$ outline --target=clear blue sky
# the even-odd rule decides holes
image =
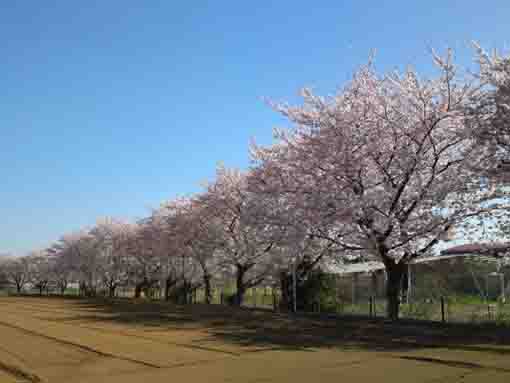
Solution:
[[[19,253],[48,244],[62,233],[94,223],[97,216],[141,217],[165,199],[198,191],[201,180],[212,179],[217,161],[223,161],[229,166],[247,167],[248,161],[247,145],[252,137],[261,143],[270,143],[272,127],[285,123],[261,101],[262,97],[294,101],[300,86],[311,86],[321,93],[331,93],[349,77],[357,65],[364,63],[371,49],[377,48],[376,65],[382,70],[409,63],[422,68],[428,68],[427,47],[453,47],[462,51],[460,62],[469,63],[468,41],[476,38],[487,47],[503,47],[509,42],[510,1],[439,0],[433,1],[326,1],[319,2],[288,0],[258,2],[232,1],[31,1],[1,1],[0,8],[0,252]]]

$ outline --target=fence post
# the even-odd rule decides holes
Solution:
[[[487,306],[488,314],[488,319],[490,322],[491,318],[491,309],[490,305]]]
[[[334,313],[337,314],[338,314],[338,294],[336,280],[336,276],[335,279],[335,286],[334,303]]]
[[[351,292],[352,296],[351,297],[352,305],[354,305],[356,304],[357,296],[357,291],[358,275],[357,273],[353,273],[352,275],[351,288]]]
[[[502,303],[506,303],[505,283],[505,275],[502,271],[500,274],[500,284],[501,294],[501,298],[500,298]]]
[[[369,317],[372,318],[373,318],[374,314],[373,316],[373,298],[371,295],[369,298]]]
[[[443,296],[441,296],[441,313],[442,323],[444,323],[446,322],[445,313],[445,301]]]

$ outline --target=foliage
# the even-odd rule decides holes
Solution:
[[[336,311],[336,296],[337,292],[336,287],[336,280],[334,275],[324,272],[320,267],[314,267],[314,261],[309,257],[305,256],[296,269],[296,309],[299,311]],[[283,271],[280,276],[281,280],[282,298],[280,305],[282,309],[292,311],[294,306],[293,302],[294,298],[292,289],[293,287],[293,273],[290,271]]]

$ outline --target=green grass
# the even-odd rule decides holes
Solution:
[[[510,301],[506,304],[493,300],[488,302],[476,295],[450,295],[445,300],[445,314],[447,322],[472,323],[479,323],[492,322],[510,326]],[[437,321],[442,320],[440,299],[426,300],[422,298],[416,298],[409,304],[405,303],[401,304],[401,318]],[[355,304],[343,301],[321,303],[321,312],[336,313],[340,315],[349,315],[370,316],[370,307],[368,299],[364,299]],[[248,307],[256,307],[273,308],[273,293],[271,288],[259,287],[248,289],[245,295],[244,305]],[[231,284],[220,288],[212,288],[212,304],[220,304],[222,293],[225,305],[227,297],[235,293],[235,285]],[[379,299],[374,302],[373,309],[376,316],[381,317],[385,316],[386,304],[384,299]],[[199,303],[205,302],[205,293],[203,289],[197,289],[194,302]],[[64,295],[73,296],[78,296],[78,288],[67,288]],[[4,289],[0,291],[0,296],[9,295],[12,291]],[[280,299],[280,293],[276,290],[278,302]]]
[[[448,322],[471,323],[477,323],[494,322],[499,324],[510,325],[510,303],[504,304],[497,301],[491,301],[487,302],[478,296],[468,295],[457,295],[445,298],[445,317]],[[402,303],[400,314],[402,318],[423,320],[442,321],[441,304],[439,299],[429,300],[422,299],[414,299],[410,304]],[[351,315],[370,316],[370,305],[368,300],[361,300],[357,303],[339,302],[321,307],[322,312],[336,313],[340,315]],[[273,308],[273,297],[271,289],[254,288],[248,290],[245,295],[244,306]],[[235,293],[235,286],[227,286],[221,289],[213,289],[213,304],[220,304],[222,291],[225,299],[230,295]],[[373,305],[374,314],[378,317],[386,316],[386,303],[384,299],[377,299]],[[203,303],[205,299],[203,290],[198,290],[196,295],[197,303]]]
[[[447,322],[473,323],[496,322],[500,324],[510,325],[510,302],[505,304],[498,301],[491,301],[487,302],[476,296],[454,296],[445,298],[445,317]],[[411,304],[403,303],[401,305],[400,316],[403,318],[438,321],[442,320],[441,304],[439,299],[429,301],[415,299]],[[354,304],[341,304],[337,305],[337,311],[339,314],[352,315],[369,315],[370,311],[369,301],[365,301]],[[386,304],[384,300],[377,300],[375,303],[375,312],[377,316],[384,316]]]
[[[64,295],[78,295],[79,293],[79,289],[77,288],[66,288],[65,293],[64,291]]]
[[[260,306],[267,307],[273,307],[273,297],[271,289],[262,287],[258,287],[249,289],[248,289],[245,295],[244,300],[244,305],[252,307],[256,307]],[[236,292],[235,286],[226,286],[223,288],[212,288],[212,304],[221,304],[221,297],[222,293],[225,301],[226,301],[227,297],[232,295]],[[205,302],[205,291],[202,289],[198,289],[196,295],[197,303],[201,303]]]

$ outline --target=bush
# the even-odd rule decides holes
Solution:
[[[324,272],[318,267],[307,267],[312,264],[309,259],[305,258],[298,266],[296,272],[296,293],[297,299],[296,306],[298,311],[316,311],[319,309],[322,311],[337,312],[336,295],[336,281],[335,276]],[[293,308],[293,277],[291,272],[282,272],[281,277],[282,299],[280,305],[282,309],[291,311]]]

